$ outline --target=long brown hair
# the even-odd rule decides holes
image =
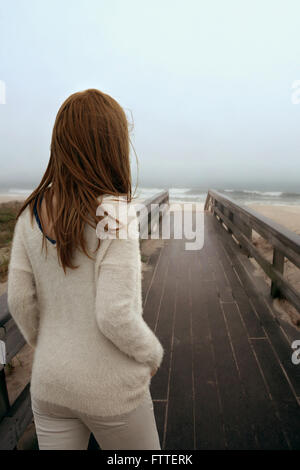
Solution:
[[[52,134],[50,158],[46,171],[39,185],[25,201],[17,216],[18,218],[29,204],[31,215],[33,221],[35,203],[37,212],[40,218],[43,232],[43,246],[47,246],[43,223],[40,216],[40,203],[44,197],[47,216],[52,223],[55,236],[58,258],[65,272],[67,267],[74,269],[78,267],[73,265],[72,259],[75,248],[81,248],[86,255],[90,257],[84,237],[84,229],[86,222],[95,228],[100,219],[96,215],[96,210],[99,203],[98,197],[105,194],[116,196],[126,196],[128,202],[132,201],[132,192],[130,166],[130,143],[128,123],[124,110],[112,97],[96,89],[90,89],[75,93],[68,97],[61,106],[57,114]],[[57,204],[58,212],[54,215],[52,198],[55,193]]]

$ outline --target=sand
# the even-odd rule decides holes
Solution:
[[[2,193],[4,194],[0,194],[0,204],[5,202],[18,201],[18,202],[23,201],[27,198],[27,195],[20,194],[6,193]]]
[[[271,219],[282,225],[295,233],[300,234],[300,205],[286,205],[282,206],[255,204],[248,204],[247,206],[254,210]]]

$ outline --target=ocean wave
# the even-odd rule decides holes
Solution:
[[[283,192],[279,191],[268,191],[250,190],[244,190],[241,192],[248,194],[256,194],[262,196],[280,197],[283,195]]]
[[[147,193],[159,192],[163,190],[163,188],[153,188],[143,187],[139,187],[141,188],[137,188],[137,192],[141,192],[145,193],[149,192]]]
[[[189,200],[196,200],[202,198],[200,199],[205,199],[207,195],[207,193],[203,193],[201,194],[191,195],[187,194],[179,195],[171,195],[170,193],[170,199],[175,200],[184,199]]]
[[[180,188],[172,187],[174,188],[169,188],[169,193],[173,192],[182,194],[186,193],[190,191],[190,188]]]
[[[300,197],[300,193],[293,192],[275,191],[271,191],[251,190],[247,190],[249,189],[242,190],[226,189],[224,190],[220,190],[220,192],[227,192],[234,193],[234,195],[238,196],[242,196],[250,194],[250,195],[262,197],[273,197],[277,198],[286,197]]]

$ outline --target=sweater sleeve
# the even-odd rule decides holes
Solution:
[[[24,240],[22,232],[22,221],[19,217],[15,227],[12,245],[8,275],[8,306],[10,313],[27,343],[35,349],[38,334],[39,312],[38,308],[34,278],[30,262],[24,244]]]
[[[164,352],[162,345],[154,333],[143,319],[142,312],[137,311],[136,296],[141,295],[141,264],[139,239],[113,239],[110,244],[100,266],[97,282],[96,305],[96,315],[97,323],[102,333],[110,340],[123,352],[139,362],[148,364],[152,368],[159,368]]]

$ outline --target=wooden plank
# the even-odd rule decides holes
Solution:
[[[156,324],[159,312],[160,305],[164,290],[166,279],[167,273],[168,259],[166,251],[166,246],[164,245],[160,250],[160,255],[156,265],[155,270],[154,277],[149,288],[149,291],[143,307],[143,315],[145,320],[152,329],[155,329]]]
[[[294,325],[288,322],[286,319],[282,318],[279,317],[278,319],[281,328],[284,333],[289,344],[292,344],[294,340],[299,339],[299,329]]]
[[[9,409],[10,405],[9,400],[6,383],[5,373],[4,368],[0,371],[0,421],[7,413]]]
[[[166,401],[157,401],[153,400],[154,411],[157,428],[159,436],[160,444],[163,450],[164,431],[165,425],[166,404],[167,405]]]
[[[144,306],[148,295],[150,286],[152,281],[155,274],[156,267],[160,256],[161,248],[158,248],[154,250],[149,257],[148,261],[142,274],[142,294],[143,304]],[[141,250],[141,254],[143,254],[143,245],[142,243]]]
[[[230,302],[234,301],[233,292],[233,291],[230,285],[226,276],[225,275],[224,269],[220,261],[217,257],[214,257],[209,259],[214,275],[216,282],[217,291],[221,302]]]
[[[209,310],[207,305],[206,288],[207,284],[214,281],[207,281],[201,277],[201,271],[199,268],[199,262],[197,256],[192,256],[190,262],[190,276],[189,280],[191,289],[192,323],[193,372],[194,380],[195,420],[195,447],[200,450],[219,449],[225,449],[225,442],[224,425],[220,401],[218,384],[216,374],[216,367],[208,316]],[[204,251],[206,246],[205,242]]]
[[[24,432],[26,428],[32,420],[32,414],[30,394],[30,384],[28,384],[20,395],[15,402],[8,412],[7,416],[0,422],[0,450],[13,450],[16,446],[18,441]]]
[[[166,254],[168,258],[168,264],[166,278],[166,282],[159,310],[159,313],[155,332],[164,347],[164,357],[161,365],[158,371],[151,381],[151,393],[154,399],[168,399],[168,389],[171,364],[172,346],[174,322],[175,308],[176,277],[174,276],[174,272],[176,272],[176,256],[177,244],[173,242],[166,244]]]
[[[194,411],[193,388],[192,363],[191,324],[191,312],[189,304],[189,291],[187,282],[189,270],[188,262],[188,258],[185,254],[184,247],[184,240],[172,240],[171,243],[177,246],[177,270],[173,274],[176,279],[176,303],[174,331],[172,350],[172,356],[169,393],[168,401],[166,433],[164,447],[166,449],[194,449]]]
[[[281,428],[281,423],[276,414],[276,410],[266,388],[265,384],[252,348],[248,338],[247,332],[243,324],[236,304],[227,303],[222,306],[223,308],[232,343],[240,377],[243,385],[255,435],[259,449],[288,449],[289,447],[284,434]]]
[[[226,237],[226,233],[223,235],[223,230],[213,216],[208,219],[210,223],[214,229],[214,233],[212,235],[212,242],[214,243],[216,251],[218,258],[222,264],[223,268],[231,287],[233,292],[235,291],[237,292],[241,290],[243,291],[241,283],[235,271],[234,271],[231,259],[224,247],[224,241],[223,237]]]
[[[215,234],[208,230],[208,225],[211,225],[211,217],[206,217],[206,221],[205,225],[207,233],[205,240],[205,251],[212,274],[212,279],[215,279],[216,284],[219,297],[222,302],[232,302],[233,300],[232,286],[231,286],[227,277],[226,276],[223,265],[220,263],[220,259],[218,254],[216,241]]]
[[[239,261],[227,243],[226,247],[235,263],[235,267],[238,272],[239,276],[243,283],[246,292],[251,300],[251,302],[256,311],[262,325],[268,337],[277,353],[284,368],[288,376],[292,386],[298,396],[300,396],[300,369],[294,366],[291,361],[291,346],[285,334],[281,328],[279,323],[276,319],[275,312],[273,316],[262,295],[258,295],[258,290],[257,283],[254,284],[254,280],[251,280],[243,265]]]
[[[266,336],[265,332],[253,306],[251,304],[246,294],[241,296],[241,295],[237,298],[235,300],[247,329],[247,333],[249,338],[265,338]]]
[[[216,246],[217,253],[220,264],[221,264],[230,283],[233,297],[239,307],[241,313],[244,321],[247,327],[247,330],[249,337],[265,337],[265,333],[262,327],[261,322],[257,315],[241,282],[234,268],[233,261],[233,248],[234,242],[230,240],[232,247],[231,252],[228,248],[228,244],[225,245],[226,233],[220,238],[216,230],[214,237],[214,242]],[[215,226],[218,224],[214,221]]]
[[[8,364],[14,356],[21,350],[26,343],[25,339],[24,338],[16,324],[12,318],[5,324],[6,335],[5,333],[5,339],[7,356],[6,360]]]
[[[253,429],[251,425],[251,417],[247,405],[246,397],[239,378],[238,371],[227,330],[222,310],[216,294],[216,286],[212,283],[207,283],[206,289],[208,314],[216,362],[217,379],[219,385],[221,404],[223,412],[226,441],[226,447],[229,449],[255,449],[257,446]]]
[[[255,308],[262,320],[263,325],[269,339],[276,352],[285,371],[289,378],[291,386],[297,396],[300,396],[300,368],[294,366],[291,361],[291,352],[292,354],[291,344],[288,343],[286,336],[275,319],[272,318],[267,309],[263,306],[262,301],[258,298],[253,298],[252,301]]]
[[[14,418],[10,417],[5,417],[0,423],[0,450],[11,450],[15,449],[17,440],[16,441],[15,422]]]
[[[272,398],[276,406],[278,414],[291,449],[300,449],[300,407],[295,397],[292,392],[283,370],[273,351],[265,341],[252,340],[253,345],[261,367]]]

